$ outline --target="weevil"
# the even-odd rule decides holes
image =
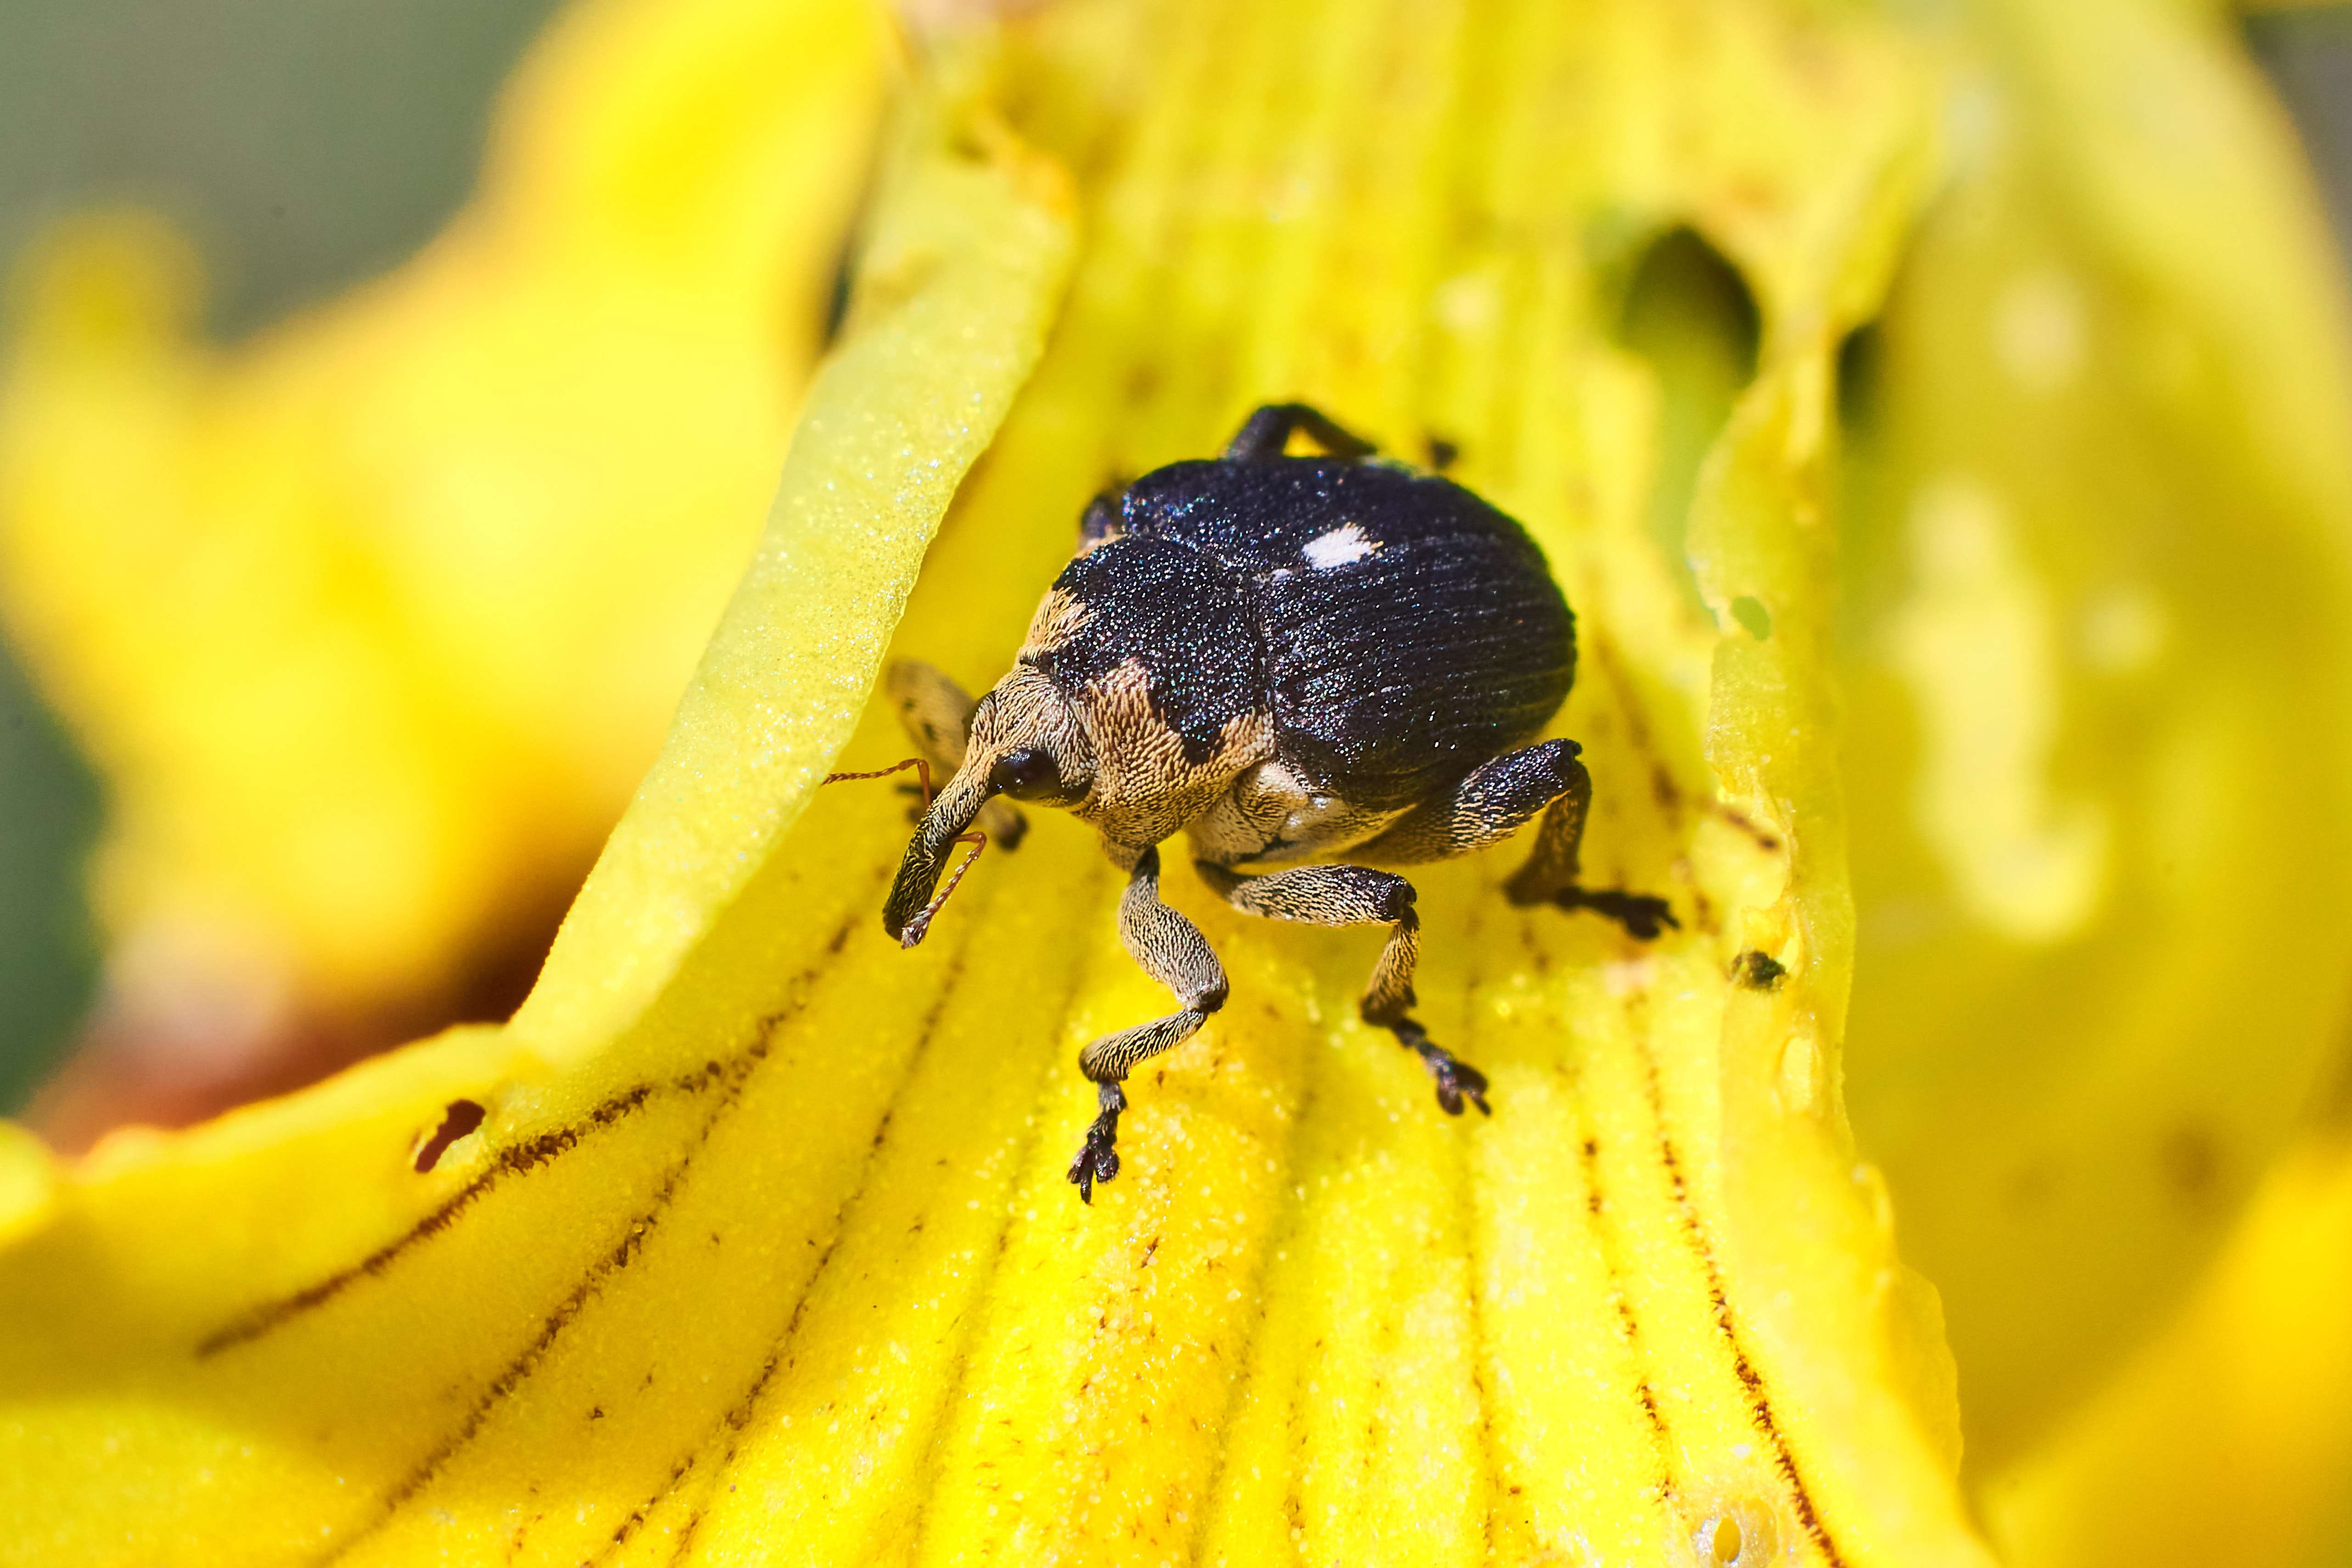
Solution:
[[[1644,941],[1676,922],[1664,899],[1579,885],[1579,853],[1592,788],[1575,741],[1535,741],[1570,693],[1575,661],[1573,617],[1538,549],[1517,521],[1449,479],[1395,463],[1311,406],[1282,403],[1255,410],[1219,458],[1175,462],[1097,500],[1084,512],[1077,552],[1043,598],[1011,671],[976,702],[928,665],[898,663],[887,680],[922,757],[897,765],[922,769],[926,805],[885,904],[885,930],[911,948],[989,840],[1020,832],[1008,799],[1066,810],[1092,826],[1128,881],[1117,914],[1122,942],[1139,966],[1175,994],[1177,1011],[1095,1039],[1079,1057],[1100,1107],[1067,1173],[1082,1199],[1118,1174],[1117,1131],[1131,1069],[1187,1039],[1227,1000],[1227,976],[1199,928],[1160,899],[1160,845],[1182,832],[1202,880],[1235,908],[1267,918],[1330,926],[1387,926],[1360,1012],[1425,1062],[1444,1111],[1488,1110],[1486,1078],[1435,1042],[1411,1013],[1420,925],[1412,882],[1378,867],[1454,858],[1501,841],[1542,814],[1531,856],[1504,888],[1512,903],[1596,911]],[[1296,437],[1320,446],[1322,456],[1287,456]],[[956,844],[971,848],[940,889]],[[951,775],[931,797],[930,768]]]

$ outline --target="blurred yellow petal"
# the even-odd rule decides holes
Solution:
[[[1862,1144],[1885,1165],[1909,1257],[1944,1293],[1973,1459],[1989,1477],[2059,1422],[2175,1308],[2342,1049],[2352,935],[2339,910],[2352,854],[2352,344],[2339,274],[2292,134],[2218,15],[2150,0],[1986,0],[1965,39],[1950,116],[1951,182],[1907,256],[1860,405],[1847,509],[1849,769],[1861,930],[1850,1090]]]
[[[2269,1173],[2195,1294],[2093,1399],[1989,1489],[1986,1511],[2007,1560],[2021,1568],[2225,1563],[2254,1568],[2340,1563],[2352,1542],[2352,1151],[2340,1130],[2304,1140]]]
[[[860,0],[687,0],[660,7],[602,0],[571,12],[534,53],[506,100],[481,195],[444,236],[391,278],[225,354],[191,339],[194,269],[173,237],[135,216],[81,220],[53,234],[20,281],[18,333],[0,392],[0,601],[12,632],[109,779],[113,806],[98,898],[131,1005],[168,1005],[179,988],[229,985],[233,1008],[429,1018],[503,967],[533,963],[557,910],[656,750],[679,687],[745,559],[820,338],[851,205],[864,179],[891,44],[884,16]],[[187,1020],[186,1033],[236,1032],[234,1016]]]
[[[860,277],[854,330],[797,436],[768,537],[651,772],[512,1026],[449,1037],[188,1135],[118,1141],[56,1188],[0,1265],[7,1515],[50,1557],[339,1560],[1659,1560],[1979,1563],[1953,1486],[1957,1437],[1932,1297],[1895,1262],[1885,1206],[1844,1138],[1837,1063],[1851,952],[1828,688],[1832,356],[1881,289],[1926,166],[1921,65],[1876,27],[1729,2],[1677,10],[1503,5],[1060,7],[941,66]],[[985,868],[922,951],[897,952],[874,918],[906,826],[889,792],[814,789],[857,716],[928,529],[980,452],[898,640],[977,680],[1001,660],[1104,478],[1204,449],[1259,397],[1315,397],[1404,452],[1445,438],[1468,481],[1528,520],[1584,614],[1586,676],[1566,721],[1591,742],[1601,789],[1594,852],[1607,879],[1672,890],[1690,929],[1655,946],[1496,900],[1493,859],[1425,877],[1425,1012],[1494,1076],[1491,1125],[1438,1117],[1419,1067],[1354,1021],[1360,943],[1204,916],[1236,975],[1235,1005],[1139,1087],[1120,1181],[1081,1208],[1061,1174],[1090,1093],[1067,1065],[1078,1042],[1152,1002],[1109,931],[1108,870],[1069,822]],[[1610,279],[1657,235],[1698,229],[1749,279],[1762,321],[1760,368],[1697,481],[1689,532],[1704,618],[1652,540],[1648,489],[1660,481],[1656,373],[1615,343]],[[1013,143],[986,103],[1080,181],[1086,239],[1050,351],[1000,432],[994,426],[1043,333],[1064,254],[1054,169]],[[853,752],[896,754],[887,714],[868,710]]]

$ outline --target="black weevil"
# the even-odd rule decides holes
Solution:
[[[1645,940],[1675,922],[1664,900],[1576,884],[1591,784],[1572,740],[1527,744],[1556,714],[1573,681],[1573,618],[1539,552],[1518,523],[1458,484],[1374,458],[1372,447],[1305,405],[1273,405],[1252,414],[1220,459],[1175,462],[1090,505],[1077,553],[1044,598],[1012,670],[976,703],[929,666],[896,664],[888,682],[924,759],[898,764],[953,773],[923,814],[884,908],[885,929],[912,947],[989,837],[1018,835],[1021,819],[998,796],[1066,808],[1092,825],[1129,880],[1118,913],[1122,942],[1139,965],[1175,994],[1181,1010],[1093,1041],[1079,1058],[1101,1106],[1067,1174],[1084,1198],[1119,1170],[1115,1139],[1129,1070],[1191,1037],[1227,997],[1227,978],[1199,929],[1159,899],[1160,842],[1185,831],[1201,877],[1237,909],[1269,918],[1327,925],[1389,925],[1360,1011],[1423,1058],[1448,1114],[1485,1101],[1486,1078],[1435,1043],[1409,1014],[1419,935],[1413,887],[1402,877],[1359,864],[1287,864],[1346,851],[1356,859],[1404,865],[1449,858],[1495,844],[1544,812],[1532,856],[1505,888],[1512,902],[1596,910]],[[935,898],[949,851],[958,841],[973,847]],[[1324,458],[1284,455],[1299,432],[1325,448]]]

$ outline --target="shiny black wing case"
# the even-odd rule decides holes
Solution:
[[[1518,522],[1450,480],[1384,464],[1288,458],[1179,462],[1139,479],[1118,500],[1118,532],[1183,542],[1214,556],[1239,575],[1262,633],[1279,755],[1307,776],[1367,808],[1391,809],[1427,800],[1483,762],[1535,738],[1566,699],[1574,673],[1573,618],[1541,554]]]

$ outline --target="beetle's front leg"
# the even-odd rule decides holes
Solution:
[[[1555,739],[1505,754],[1473,771],[1445,797],[1418,807],[1360,851],[1366,858],[1392,865],[1419,863],[1463,856],[1507,837],[1540,812],[1544,813],[1533,853],[1505,886],[1506,896],[1516,905],[1550,903],[1566,910],[1585,909],[1618,921],[1634,937],[1649,940],[1677,924],[1664,899],[1615,889],[1589,889],[1579,885],[1580,849],[1591,797],[1591,783],[1575,742]]]
[[[1422,1025],[1408,1015],[1415,1000],[1412,979],[1417,963],[1419,922],[1412,884],[1395,874],[1354,865],[1310,865],[1249,878],[1208,862],[1199,862],[1199,872],[1234,907],[1263,917],[1328,926],[1386,923],[1391,928],[1360,1003],[1361,1016],[1369,1023],[1387,1028],[1422,1058],[1434,1079],[1439,1103],[1450,1114],[1460,1115],[1465,1100],[1487,1113],[1486,1076],[1432,1040]]]
[[[1176,994],[1181,1011],[1096,1039],[1080,1054],[1081,1071],[1098,1086],[1099,1111],[1068,1172],[1068,1180],[1078,1186],[1082,1200],[1089,1202],[1094,1184],[1112,1181],[1120,1167],[1115,1145],[1118,1118],[1127,1104],[1121,1084],[1134,1065],[1181,1044],[1223,1005],[1228,990],[1226,976],[1204,936],[1190,921],[1160,901],[1158,890],[1160,861],[1157,847],[1145,850],[1135,864],[1118,910],[1121,942],[1140,967]]]

